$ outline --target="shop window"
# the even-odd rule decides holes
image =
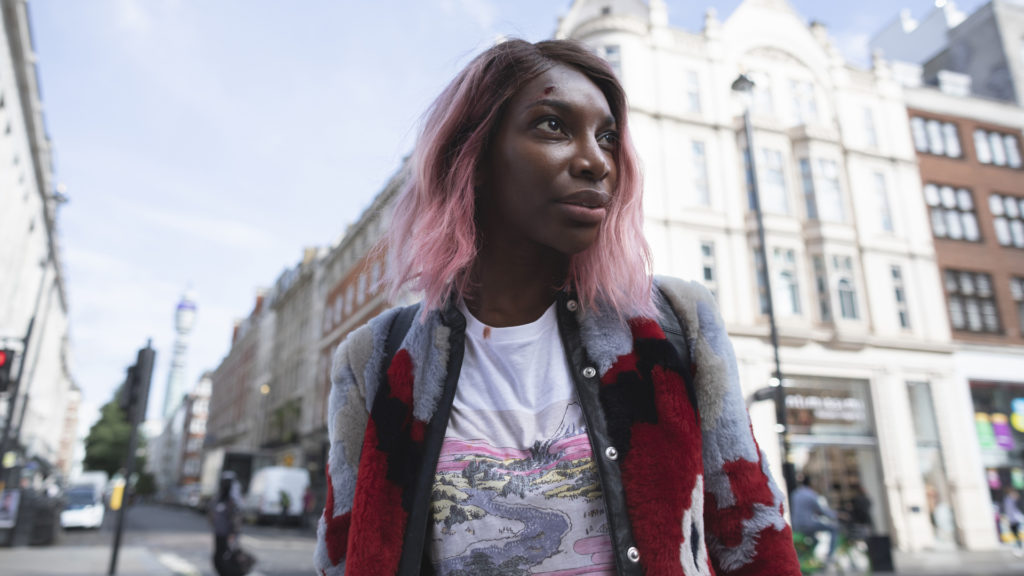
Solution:
[[[1001,503],[1006,491],[1011,488],[1024,492],[1024,384],[1019,382],[969,381],[975,416],[976,436],[979,445],[981,459],[993,503]]]
[[[704,141],[694,140],[691,143],[691,152],[692,186],[694,191],[696,204],[703,206],[710,206],[710,196],[707,161],[706,147]]]
[[[963,156],[957,126],[952,123],[918,117],[912,117],[911,122],[911,127],[915,148],[918,152],[955,158]]]
[[[974,134],[974,139],[976,155],[978,162],[998,166],[1006,166],[1011,168],[1018,169],[1022,167],[1022,161],[1018,138],[1014,135],[981,129],[975,129]]]
[[[695,114],[699,114],[701,110],[700,86],[698,72],[691,70],[686,72],[685,86],[686,108],[687,112]]]
[[[981,333],[1001,333],[998,311],[989,274],[954,270],[945,270],[944,281],[951,323],[954,330]]]
[[[814,270],[816,290],[819,306],[819,313],[822,322],[827,323],[832,321],[830,298],[824,260],[821,255],[815,255],[812,260]]]
[[[714,242],[710,241],[702,241],[700,245],[701,255],[702,277],[704,285],[712,294],[717,299],[718,276]]]
[[[930,211],[930,216],[934,237],[973,242],[980,242],[981,238],[971,192],[965,188],[956,188],[949,186],[929,183],[924,186],[924,196]]]
[[[879,215],[879,224],[882,231],[892,233],[894,229],[891,207],[886,179],[884,174],[876,171],[873,175],[876,201],[876,205]]]
[[[773,263],[776,273],[778,293],[775,300],[777,309],[780,314],[793,316],[801,314],[801,309],[798,280],[794,250],[788,249],[775,248],[773,252]]]
[[[992,194],[989,198],[989,209],[993,216],[993,223],[997,240],[1001,246],[1012,246],[1018,248],[1024,248],[1024,198],[998,194]]]
[[[929,516],[936,541],[948,547],[955,546],[955,520],[950,498],[950,489],[946,478],[938,425],[929,382],[907,382],[907,389],[916,439],[918,462],[925,489]]]
[[[906,329],[910,329],[910,322],[908,306],[906,299],[906,291],[901,266],[891,266],[891,273],[894,293],[894,297],[899,323],[901,328]]]
[[[1015,303],[1017,315],[1017,325],[1020,336],[1024,338],[1024,277],[1012,277],[1010,280],[1010,289],[1011,295]]]
[[[833,267],[836,273],[837,283],[837,294],[840,307],[841,318],[851,320],[855,320],[859,319],[859,315],[856,286],[854,279],[853,262],[852,258],[848,256],[833,256]]]

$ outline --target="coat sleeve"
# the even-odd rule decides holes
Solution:
[[[326,472],[327,490],[325,509],[318,522],[317,541],[314,557],[315,573],[325,576],[340,576],[344,575],[352,508],[355,496],[358,466],[369,413],[368,398],[371,402],[377,388],[383,355],[383,346],[394,310],[385,313],[353,332],[338,346],[333,358],[326,424],[329,441],[329,452]]]
[[[695,370],[694,380],[702,428],[702,457],[704,469],[704,527],[710,560],[716,574],[723,576],[800,576],[800,571],[794,548],[791,531],[784,518],[785,497],[772,478],[767,462],[754,437],[740,385],[734,352],[713,297],[707,289],[698,284],[670,278],[659,278],[657,283],[684,324]]]

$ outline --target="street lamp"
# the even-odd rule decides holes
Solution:
[[[770,277],[768,273],[768,261],[762,212],[759,194],[758,175],[755,162],[755,153],[751,112],[755,83],[750,77],[741,73],[731,85],[731,89],[742,97],[744,104],[743,119],[750,176],[750,199],[756,219],[758,238],[758,252],[762,264],[757,270],[765,290],[766,310],[769,322],[770,338],[774,356],[775,370],[770,383],[770,393],[760,395],[773,397],[775,404],[777,430],[780,435],[783,466],[783,477],[788,494],[796,486],[795,467],[790,458],[790,443],[787,422],[786,400],[779,351],[778,337]]]

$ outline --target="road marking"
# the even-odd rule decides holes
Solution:
[[[201,576],[200,570],[192,564],[183,558],[173,553],[164,553],[157,556],[158,561],[173,572],[177,576]]]

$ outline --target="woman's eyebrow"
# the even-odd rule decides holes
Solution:
[[[574,111],[574,107],[568,102],[563,100],[551,98],[541,98],[528,104],[525,109],[528,110],[537,107],[545,106],[553,108],[564,113],[568,113]],[[602,124],[616,128],[618,123],[613,115],[607,115],[602,120]]]

